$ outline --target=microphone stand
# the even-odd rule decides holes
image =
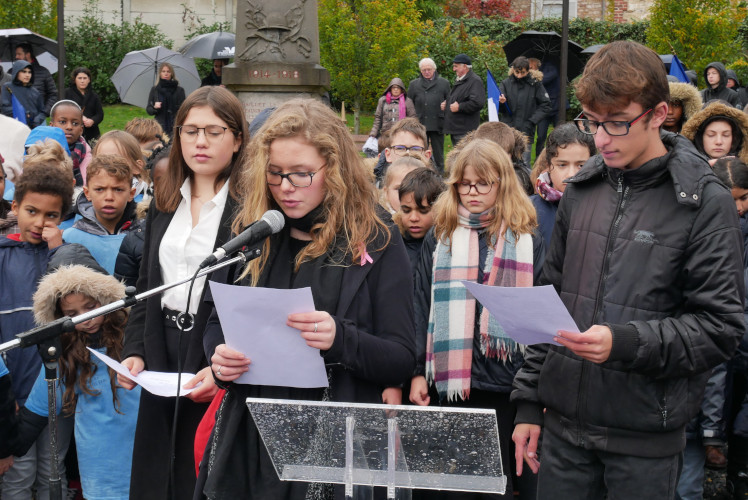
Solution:
[[[254,247],[234,257],[199,271],[196,275],[151,289],[136,295],[134,287],[127,287],[125,298],[77,316],[60,318],[45,325],[17,334],[16,339],[0,344],[0,354],[15,348],[22,348],[36,345],[45,367],[45,379],[47,383],[48,405],[48,425],[50,438],[51,468],[49,481],[50,491],[50,500],[62,500],[62,487],[58,464],[56,390],[58,361],[61,354],[60,336],[65,333],[74,331],[76,325],[121,309],[130,307],[145,299],[169,289],[236,263],[243,264],[260,256],[262,249]]]

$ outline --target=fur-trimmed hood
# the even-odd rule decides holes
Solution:
[[[681,103],[683,108],[683,123],[687,122],[692,117],[702,109],[702,98],[697,88],[690,84],[686,83],[681,83],[669,82],[670,96],[670,102],[677,101]]]
[[[537,81],[542,83],[543,78],[543,74],[540,70],[530,69],[528,75]],[[514,68],[510,66],[508,71],[508,75],[510,76],[514,76]]]
[[[125,285],[110,275],[103,274],[83,265],[75,264],[58,267],[54,272],[47,275],[41,280],[33,297],[33,305],[34,317],[37,324],[42,325],[50,322],[56,319],[55,315],[57,308],[57,303],[60,298],[72,293],[81,293],[95,299],[102,305],[106,305],[121,299],[125,297]]]
[[[739,127],[743,134],[743,142],[737,154],[743,162],[748,162],[748,114],[731,106],[718,101],[709,103],[705,108],[698,112],[685,123],[680,134],[695,143],[697,134],[703,134],[701,127],[704,123],[714,117],[721,116],[727,117]]]

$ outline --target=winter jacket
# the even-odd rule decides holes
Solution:
[[[32,65],[25,61],[20,60],[14,62],[11,74],[13,78],[12,82],[4,84],[2,88],[2,101],[1,108],[4,115],[13,118],[12,95],[17,99],[24,108],[26,113],[26,124],[32,129],[44,123],[47,115],[44,110],[44,102],[42,96],[34,86],[35,77]],[[26,85],[21,84],[17,77],[18,73],[27,67],[32,67],[32,75],[30,83]]]
[[[133,201],[129,202],[113,234],[109,233],[96,218],[92,204],[82,192],[78,197],[76,204],[76,210],[82,216],[71,227],[64,230],[63,238],[66,243],[77,243],[86,247],[100,265],[110,274],[114,273],[116,259],[121,245],[127,232],[137,229],[140,223],[136,221],[135,216],[136,203]]]
[[[378,137],[383,133],[389,130],[396,122],[400,120],[399,111],[399,98],[391,98],[390,102],[387,102],[387,94],[393,86],[399,86],[403,91],[402,95],[405,100],[406,113],[406,117],[416,117],[416,111],[413,102],[407,95],[404,84],[400,78],[393,78],[383,95],[379,100],[375,113],[374,123],[369,135],[373,137]]]
[[[538,223],[538,229],[542,236],[546,244],[546,248],[550,248],[551,238],[555,223],[555,219],[558,208],[558,202],[550,202],[537,194],[533,194],[530,199],[536,211]]]
[[[14,339],[15,335],[35,327],[32,310],[33,302],[32,298],[39,280],[45,272],[49,261],[56,249],[50,250],[45,242],[36,245],[20,241],[12,237],[0,237],[0,283],[4,284],[0,288],[0,342],[6,342]],[[22,349],[14,349],[3,354],[6,364],[12,375],[12,388],[20,406],[24,403],[38,374],[41,363],[36,347],[27,347]]]
[[[704,155],[701,139],[703,135],[706,122],[718,116],[723,117],[730,123],[741,130],[743,135],[742,144],[732,144],[731,153],[736,154],[744,162],[748,162],[748,115],[744,112],[720,102],[713,102],[691,117],[684,125],[681,132],[682,135],[693,142],[698,150]],[[735,135],[733,135],[733,141],[735,141]]]
[[[425,375],[426,349],[427,334],[431,304],[431,291],[433,280],[434,253],[438,244],[432,227],[424,238],[419,261],[416,268],[414,288],[416,337],[416,367],[414,375]],[[512,390],[512,380],[522,364],[522,356],[519,352],[502,362],[487,357],[481,353],[481,336],[479,330],[479,321],[476,321],[472,352],[471,379],[471,387],[480,390],[508,393]],[[545,244],[541,235],[537,231],[532,235],[533,247],[533,280],[536,284],[541,274],[545,255]],[[488,253],[488,248],[485,231],[479,235],[479,267],[478,282],[483,283],[485,264]],[[480,316],[483,307],[477,303],[476,317]]]
[[[670,102],[679,102],[683,109],[680,125],[680,129],[692,117],[702,109],[702,102],[701,95],[694,86],[686,83],[669,82],[670,96]]]
[[[145,220],[150,202],[145,201],[138,203],[136,210],[136,221],[133,226],[127,233],[120,247],[116,260],[114,271],[114,276],[118,279],[122,281],[128,286],[136,286],[142,257],[145,238]]]
[[[530,74],[518,79],[510,68],[510,76],[502,81],[500,85],[500,90],[506,97],[506,102],[499,107],[501,121],[526,134],[531,141],[534,136],[534,129],[537,123],[552,113],[551,103],[548,94],[540,81]]]
[[[444,134],[462,135],[478,128],[480,124],[480,112],[486,103],[486,93],[484,83],[477,74],[470,70],[462,79],[455,82],[445,103]],[[457,112],[451,112],[450,105],[455,102],[459,102],[459,108]]]
[[[742,238],[732,197],[686,138],[666,132],[661,135],[668,152],[631,171],[608,168],[598,154],[566,183],[541,281],[554,286],[581,331],[602,323],[612,330],[612,347],[607,361],[597,364],[580,358],[562,346],[544,344],[529,346],[525,352],[525,363],[515,378],[512,399],[517,405],[516,423],[539,424],[570,442],[583,448],[642,457],[667,457],[680,452],[685,444],[685,426],[698,410],[709,369],[730,358],[745,328],[743,319]]]
[[[706,104],[713,100],[722,100],[727,102],[733,106],[739,106],[739,100],[736,92],[726,87],[727,81],[727,73],[724,65],[720,62],[711,62],[704,70],[704,78],[707,83],[707,88],[701,92],[703,102]],[[711,88],[706,77],[707,72],[711,67],[719,71],[720,81],[716,88]]]
[[[89,86],[85,94],[83,94],[76,88],[67,88],[65,92],[65,99],[73,100],[82,108],[84,117],[92,119],[94,123],[92,127],[84,127],[83,137],[89,142],[96,139],[101,135],[99,125],[104,120],[104,113],[102,104],[97,94]]]
[[[177,112],[179,108],[185,99],[185,92],[183,88],[177,85],[173,90],[164,86],[163,82],[160,81],[157,85],[152,88],[149,94],[146,110],[148,114],[155,115],[155,118],[162,127],[165,133],[173,137],[174,133],[173,127]],[[161,102],[161,108],[157,109],[153,106],[157,102]]]
[[[6,83],[8,83],[12,81],[12,76],[1,67],[0,68],[0,87]]]
[[[434,76],[430,81],[421,76],[411,81],[408,88],[407,93],[408,97],[413,101],[417,116],[419,120],[426,128],[427,132],[442,132],[443,130],[445,111],[441,110],[441,103],[447,100],[450,92],[450,86],[449,81],[441,77],[435,71]]]
[[[49,116],[53,105],[58,101],[58,90],[56,86],[55,81],[50,72],[50,71],[36,61],[30,64],[32,65],[34,77],[33,82],[33,87],[41,94],[43,101],[43,110],[45,117]]]
[[[559,107],[560,81],[560,74],[554,62],[547,60],[542,63],[541,67],[541,71],[530,70],[530,75],[541,82],[546,90],[550,101],[551,109],[551,120],[555,120],[555,115],[557,115]]]
[[[221,85],[222,81],[222,77],[217,75],[213,69],[211,69],[210,73],[205,77],[201,81],[201,87],[208,86],[217,86]]]

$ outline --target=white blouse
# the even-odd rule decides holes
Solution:
[[[227,199],[229,182],[227,180],[217,194],[200,208],[198,223],[194,227],[191,212],[191,204],[192,200],[190,179],[186,179],[180,189],[182,199],[164,235],[159,248],[159,257],[162,280],[164,285],[193,275],[201,262],[213,252],[216,238]],[[188,282],[163,292],[161,299],[161,307],[185,312],[189,287]],[[199,305],[206,278],[202,277],[195,280],[190,301],[189,312],[195,314]]]

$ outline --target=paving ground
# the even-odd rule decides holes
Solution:
[[[726,480],[724,471],[718,471],[707,469],[706,472],[706,476],[704,488],[704,500],[731,500],[731,496],[726,489]]]

